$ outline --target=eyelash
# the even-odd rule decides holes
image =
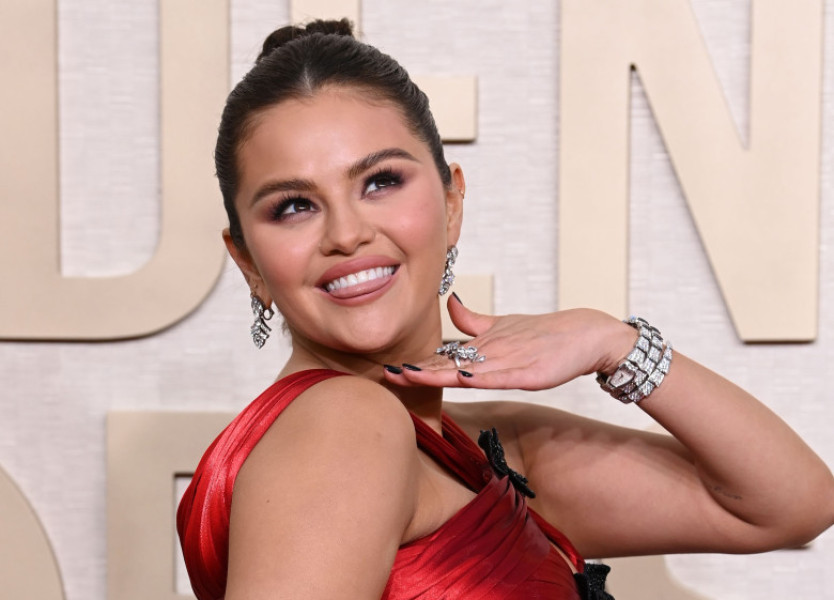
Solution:
[[[403,176],[389,167],[385,167],[373,173],[365,178],[363,184],[363,194],[369,195],[384,191],[386,188],[400,186],[403,182]],[[275,221],[282,221],[290,218],[294,215],[300,212],[309,212],[313,203],[308,199],[301,196],[287,196],[276,203],[271,210],[271,218]],[[287,214],[286,210],[294,205],[299,205],[301,204],[305,205],[305,210]],[[376,184],[378,189],[370,192],[365,192],[372,184]]]
[[[403,183],[403,176],[389,167],[385,167],[373,173],[365,178],[363,190],[366,190],[373,182],[379,184],[379,180],[385,181],[385,185],[382,185],[377,191],[390,187],[397,187]]]
[[[295,214],[302,212],[308,212],[309,208],[312,204],[308,199],[298,196],[287,196],[276,203],[271,209],[271,219],[275,221],[283,221],[290,218]],[[308,209],[287,214],[286,210],[292,206],[298,204],[306,204]]]

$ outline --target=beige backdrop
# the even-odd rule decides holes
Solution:
[[[106,599],[106,414],[112,411],[237,411],[271,381],[288,349],[278,338],[257,353],[248,338],[248,294],[239,275],[226,265],[215,289],[193,314],[170,329],[140,340],[104,343],[0,342],[0,464],[35,510],[54,549],[68,600]],[[361,25],[366,38],[401,60],[415,74],[477,76],[479,113],[476,143],[448,147],[449,158],[464,165],[469,191],[458,273],[493,275],[496,311],[552,311],[559,301],[557,283],[560,3],[550,2],[364,0]],[[629,309],[658,323],[680,349],[749,388],[795,427],[830,465],[834,465],[833,410],[827,379],[834,354],[834,258],[831,254],[834,229],[834,0],[826,0],[822,113],[819,327],[814,344],[741,344],[734,331],[637,76],[632,76],[630,164],[631,216],[641,227],[628,244]],[[112,276],[130,273],[145,264],[154,252],[159,235],[159,44],[156,1],[115,3],[104,0],[61,0],[58,5],[61,261],[64,276]],[[665,562],[675,581],[703,597],[717,599],[834,597],[834,534],[828,532],[806,550],[747,557],[669,556]],[[750,1],[693,0],[692,6],[741,139],[749,133]],[[232,0],[231,5],[231,80],[237,80],[250,64],[265,33],[288,20],[290,8],[285,0]],[[533,399],[627,425],[649,426],[639,410],[613,403],[587,379]],[[452,399],[531,398],[526,393],[450,393]],[[3,209],[27,203],[25,190],[11,193],[0,184]],[[11,558],[17,549],[9,530],[0,530],[0,545]],[[0,298],[15,295],[15,288],[2,284]],[[0,20],[3,7],[23,0],[0,0]]]

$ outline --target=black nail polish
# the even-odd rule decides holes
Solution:
[[[468,371],[462,370],[457,371],[463,376],[469,378],[470,378],[474,375]]]
[[[402,366],[404,368],[413,371],[421,371],[423,370],[419,367],[408,363],[403,363]]]
[[[393,374],[397,374],[398,375],[402,373],[402,369],[398,367],[390,365],[384,364],[384,369]]]
[[[463,305],[463,303],[459,296],[454,292],[452,292],[452,296],[462,305]]]

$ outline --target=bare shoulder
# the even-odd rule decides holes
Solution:
[[[239,483],[244,486],[249,477],[271,476],[279,469],[304,469],[329,468],[338,465],[340,469],[351,469],[353,465],[369,465],[358,456],[373,450],[384,450],[404,460],[416,452],[415,432],[408,412],[399,400],[382,386],[359,377],[345,376],[331,378],[318,383],[301,394],[288,406],[255,447],[240,472]],[[385,464],[374,465],[381,469],[388,469],[389,461],[379,461]]]
[[[343,429],[349,436],[348,428],[358,427],[360,431],[380,429],[389,433],[392,439],[413,445],[415,437],[412,421],[406,409],[396,396],[379,384],[357,376],[342,376],[328,379],[318,383],[299,395],[276,422],[276,431],[291,429],[303,424],[311,431],[334,434]]]
[[[378,384],[356,377],[344,376],[321,381],[297,397],[270,428],[246,460],[236,480],[231,514],[228,598],[293,597],[380,597],[401,540],[414,514],[419,465],[414,429],[410,416],[396,397]]]
[[[415,432],[408,412],[398,399],[382,386],[359,377],[346,376],[331,378],[318,383],[299,395],[284,411],[258,443],[242,467],[235,488],[235,495],[240,489],[244,490],[250,478],[254,478],[263,483],[262,477],[274,478],[276,473],[303,470],[311,477],[320,470],[333,475],[333,471],[349,472],[353,469],[375,467],[383,471],[392,470],[392,458],[407,462],[416,452]],[[389,460],[378,459],[381,451]]]

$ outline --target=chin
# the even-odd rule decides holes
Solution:
[[[398,347],[404,347],[414,336],[415,328],[404,329],[385,322],[375,322],[370,324],[366,323],[360,323],[353,326],[344,326],[328,331],[329,335],[320,342],[323,346],[342,352],[354,354],[375,354],[394,351]]]
[[[333,315],[315,315],[319,318],[301,319],[305,327],[292,328],[293,335],[308,339],[318,346],[340,352],[361,355],[388,353],[397,354],[398,348],[405,353],[420,339],[426,338],[427,329],[431,329],[435,320],[439,329],[439,315],[433,315],[432,310],[438,311],[436,300],[432,297],[432,304],[425,307],[416,307],[410,303],[395,303],[384,310],[377,310],[354,308],[346,311],[337,318]]]
[[[333,348],[344,352],[356,354],[375,354],[391,350],[400,343],[400,338],[391,335],[377,334],[371,331],[365,331],[364,333],[354,336],[347,336],[341,337],[338,341],[338,346],[334,345]]]

